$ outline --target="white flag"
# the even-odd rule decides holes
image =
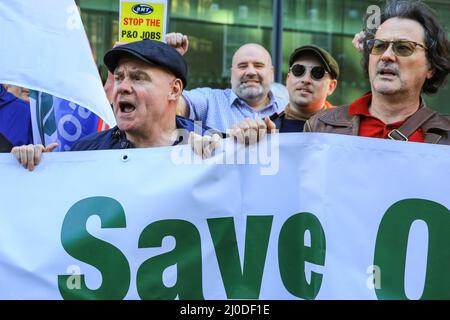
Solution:
[[[104,92],[101,81],[82,23],[78,9],[73,0],[42,0],[38,2],[27,0],[0,0],[0,29],[2,33],[0,40],[0,83],[9,83],[44,92],[75,103],[92,111],[100,117],[111,126],[115,126],[115,119],[111,108]]]

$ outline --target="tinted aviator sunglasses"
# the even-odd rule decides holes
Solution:
[[[320,80],[324,77],[327,72],[324,67],[320,66],[307,66],[299,64],[294,64],[290,69],[290,70],[295,77],[301,77],[305,75],[307,69],[311,69],[310,73],[311,77],[315,80]]]
[[[398,40],[388,41],[377,39],[371,39],[366,42],[369,49],[370,54],[375,55],[382,55],[389,47],[392,42],[392,49],[395,55],[405,57],[411,56],[414,52],[417,46],[421,47],[425,50],[428,50],[424,45],[417,43],[413,41],[405,40]]]

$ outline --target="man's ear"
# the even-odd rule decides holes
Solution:
[[[291,75],[290,76],[290,72],[288,72],[286,76],[285,82],[287,85],[288,79],[289,79]]]
[[[183,90],[183,84],[181,80],[177,78],[173,81],[172,82],[171,87],[171,91],[168,96],[169,101],[177,101],[179,97],[180,97]]]
[[[427,79],[431,79],[435,74],[436,72],[436,68],[432,65],[428,59],[427,60],[427,64],[428,70],[426,76]]]
[[[336,88],[337,84],[337,80],[336,79],[332,79],[329,84],[328,90],[327,92],[327,96],[329,96],[333,93]]]
[[[435,68],[430,66],[427,73],[427,79],[431,79],[434,75],[436,70]]]

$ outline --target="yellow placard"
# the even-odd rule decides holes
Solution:
[[[134,2],[121,1],[120,6],[119,41],[127,43],[148,39],[160,41],[164,41],[165,25],[165,9],[166,3]]]

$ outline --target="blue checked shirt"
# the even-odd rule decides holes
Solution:
[[[237,96],[231,89],[222,89],[200,88],[194,90],[184,91],[183,95],[190,109],[190,113],[189,118],[196,121],[200,120],[205,125],[225,133],[231,126],[247,118],[260,119],[273,114],[283,111],[288,102],[273,96],[271,92],[269,93],[270,101],[267,106],[259,110],[255,110],[244,101]]]

